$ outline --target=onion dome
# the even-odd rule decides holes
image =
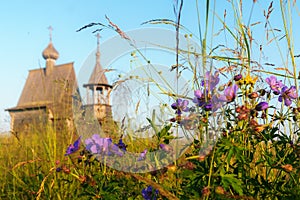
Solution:
[[[57,60],[59,56],[59,53],[58,52],[54,47],[51,41],[50,42],[43,52],[42,54],[44,59],[46,60],[49,59]]]

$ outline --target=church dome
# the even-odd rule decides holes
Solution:
[[[44,59],[52,59],[57,60],[59,56],[59,53],[58,52],[54,47],[51,41],[48,46],[45,49],[42,54]]]

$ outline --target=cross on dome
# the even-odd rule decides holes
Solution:
[[[50,42],[52,42],[52,35],[53,27],[50,25],[48,28],[49,32]]]
[[[97,39],[97,43],[99,46],[99,42],[101,37],[99,33],[96,34]]]
[[[46,60],[50,59],[53,60],[57,60],[59,56],[59,53],[58,52],[54,47],[52,43],[52,33],[53,29],[52,26],[50,26],[48,27],[49,31],[50,41],[48,45],[44,50],[42,54],[44,59]]]

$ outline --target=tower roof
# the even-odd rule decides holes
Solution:
[[[102,68],[102,66],[100,62],[100,47],[99,40],[100,36],[99,33],[96,35],[97,39],[97,46],[96,59],[96,63],[92,73],[89,79],[88,85],[109,85],[107,79],[106,75],[105,74],[106,70]]]
[[[42,54],[44,59],[46,60],[48,59],[52,59],[57,60],[59,56],[59,53],[58,52],[54,47],[51,41],[50,41],[48,45],[44,50]]]

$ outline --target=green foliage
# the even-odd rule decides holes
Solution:
[[[143,199],[141,191],[149,185],[159,192],[159,199],[300,199],[300,137],[299,120],[300,110],[299,93],[290,106],[278,102],[277,94],[266,85],[265,76],[274,75],[282,77],[285,85],[294,85],[298,92],[297,66],[292,34],[292,8],[291,1],[280,1],[284,36],[276,35],[279,31],[272,28],[271,17],[273,10],[273,3],[268,4],[263,15],[265,23],[261,28],[266,36],[266,41],[256,41],[253,35],[254,27],[262,22],[252,22],[253,7],[260,1],[251,1],[252,5],[247,24],[243,20],[243,1],[226,1],[231,7],[221,18],[215,7],[219,1],[202,1],[201,5],[205,10],[204,25],[200,19],[200,2],[196,1],[198,20],[200,52],[178,50],[177,40],[176,58],[176,68],[178,75],[186,69],[193,72],[193,89],[201,89],[202,72],[215,71],[224,79],[221,86],[207,93],[219,96],[224,89],[236,84],[239,89],[238,94],[216,111],[194,106],[188,112],[181,115],[174,114],[174,118],[161,126],[155,125],[155,115],[150,119],[146,119],[150,124],[153,131],[153,137],[141,140],[133,139],[131,133],[123,136],[128,151],[139,153],[145,149],[151,152],[159,149],[160,144],[168,145],[179,138],[175,136],[173,129],[179,127],[187,132],[194,131],[193,142],[181,157],[175,161],[166,159],[167,151],[158,157],[148,155],[160,165],[166,160],[171,165],[142,174],[127,173],[114,170],[98,160],[86,150],[83,143],[78,151],[64,157],[67,147],[79,137],[65,129],[58,132],[51,127],[45,127],[44,131],[33,131],[29,134],[17,137],[1,138],[0,145],[0,199]],[[264,48],[278,41],[285,39],[287,47],[285,54],[290,56],[281,61],[286,66],[269,70],[262,69],[264,62],[262,49],[257,56],[255,44],[265,43]],[[183,1],[174,1],[181,4],[174,6],[177,20],[162,19],[148,20],[147,24],[166,24],[176,28],[177,34],[181,31],[185,31],[187,40],[192,37],[191,31],[179,23]],[[121,30],[107,18],[110,25],[99,23],[88,24],[78,31],[96,26],[112,29],[122,34]],[[210,136],[213,115],[222,113],[222,119],[216,120],[220,128],[217,136]],[[255,108],[262,100],[270,106],[264,110]],[[225,42],[215,39],[221,44],[214,44],[214,38],[224,33]],[[221,28],[216,34],[213,29],[217,26],[215,20],[220,22]],[[226,13],[231,14],[233,23],[227,24]],[[240,80],[235,80],[234,75],[242,75]],[[117,131],[112,134],[112,139],[116,140]],[[197,99],[208,101],[210,96]],[[184,60],[179,64],[179,54]],[[173,98],[183,98],[181,93]],[[281,55],[284,48],[277,48]],[[190,101],[194,97],[184,97]],[[282,97],[288,97],[286,92]],[[283,74],[273,70],[280,70]],[[274,36],[271,40],[269,34]]]

